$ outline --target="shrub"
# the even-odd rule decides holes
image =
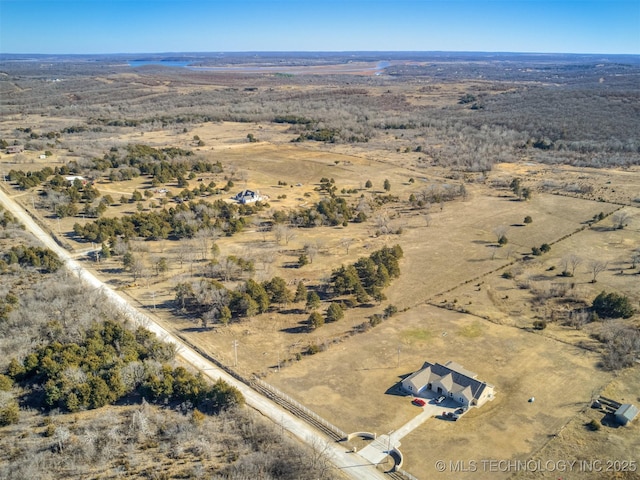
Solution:
[[[589,422],[586,425],[587,428],[592,431],[597,431],[601,429],[601,424],[594,419]]]
[[[509,270],[502,273],[502,278],[507,279],[513,279],[514,277],[513,273]]]
[[[370,317],[369,323],[371,327],[374,327],[380,324],[383,320],[383,316],[379,314],[375,314]]]
[[[533,223],[532,222],[532,217],[530,216],[526,216],[524,219],[524,223],[527,224]]]
[[[539,330],[543,330],[546,328],[547,324],[548,323],[544,320],[537,320],[533,322],[533,325],[534,329]]]
[[[6,426],[12,424],[17,423],[19,419],[19,405],[14,401],[10,401],[5,407],[0,409],[0,426]]]
[[[13,382],[11,378],[5,375],[1,374],[0,375],[0,391],[10,391],[13,385]]]
[[[384,316],[387,318],[389,318],[393,316],[398,312],[398,308],[394,305],[389,305],[385,308],[384,312]]]
[[[594,300],[592,306],[594,311],[599,317],[606,318],[630,318],[635,312],[628,297],[614,293],[605,293],[603,290]]]
[[[300,268],[310,263],[308,255],[304,253],[302,253],[298,258],[298,267]]]

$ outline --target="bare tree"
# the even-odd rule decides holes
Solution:
[[[620,210],[613,214],[612,217],[614,229],[623,229],[627,225],[629,220],[630,220],[631,216],[628,212]]]
[[[583,259],[578,256],[574,254],[571,254],[569,258],[569,259],[572,275],[575,275],[575,272],[578,266],[582,264],[583,260]]]
[[[195,237],[202,260],[207,260],[209,252],[210,238],[209,229],[204,229],[196,231]]]
[[[351,237],[345,237],[340,240],[340,245],[345,248],[346,253],[348,256],[350,248],[354,241],[355,240]]]
[[[227,256],[218,263],[214,268],[223,277],[224,281],[228,281],[231,279],[236,277],[240,272],[240,267],[237,262]]]
[[[266,251],[262,252],[258,255],[258,262],[262,263],[263,269],[266,273],[270,270],[271,266],[276,260],[276,253],[270,249]]]
[[[561,263],[563,270],[563,274],[567,277],[570,272],[571,276],[575,276],[575,271],[577,268],[583,261],[580,257],[574,254],[570,254],[565,256],[561,259]]]
[[[386,212],[382,212],[376,216],[374,220],[375,221],[376,229],[379,234],[388,234],[390,231],[390,219]]]
[[[211,251],[210,245],[215,243],[220,236],[219,230],[212,228],[206,228],[200,230],[196,232],[195,237],[197,243],[200,251],[202,260],[208,260],[208,255]]]
[[[502,238],[506,238],[506,234],[508,230],[508,227],[504,225],[501,225],[494,228],[493,233],[495,234],[497,242],[500,243]]]
[[[596,283],[598,275],[603,271],[607,269],[608,264],[607,262],[597,261],[591,261],[589,264],[589,270],[592,275],[592,278],[591,283]]]
[[[290,241],[294,239],[297,235],[294,229],[288,228],[284,231],[284,235],[285,245],[288,245]]]
[[[129,267],[133,278],[134,283],[139,278],[145,275],[146,270],[144,262],[141,258],[136,256],[133,259]]]
[[[261,234],[263,243],[264,242],[266,242],[267,234],[268,231],[269,233],[270,228],[269,224],[267,222],[263,222],[258,216],[254,217],[253,217],[251,221],[255,229],[255,231]]]
[[[277,224],[273,226],[272,231],[274,235],[274,238],[277,244],[280,244],[285,236],[285,232],[287,231],[289,227],[283,224]]]
[[[128,252],[129,252],[130,248],[128,242],[120,238],[116,238],[114,243],[115,244],[111,246],[111,249],[115,255],[123,255]]]
[[[176,258],[180,264],[180,268],[182,268],[184,263],[187,259],[191,249],[187,243],[188,242],[181,242],[177,249],[176,250]]]
[[[319,251],[317,244],[313,243],[309,243],[304,246],[304,250],[310,261],[312,264]]]

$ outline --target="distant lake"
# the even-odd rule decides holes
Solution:
[[[128,65],[133,68],[148,65],[155,65],[167,67],[185,68],[197,71],[230,72],[255,73],[285,73],[292,74],[329,72],[330,73],[353,73],[366,71],[375,72],[376,75],[380,75],[385,68],[392,66],[389,61],[342,63],[334,65],[289,65],[257,64],[224,65],[212,66],[198,66],[196,60],[196,66],[193,66],[193,61],[166,60],[158,59],[149,59],[147,60],[134,60],[128,61]]]
[[[185,67],[189,66],[191,62],[187,61],[160,60],[134,60],[128,62],[130,67],[138,67],[148,65],[157,65],[169,67]]]

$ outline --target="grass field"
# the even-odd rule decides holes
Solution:
[[[238,371],[247,374],[258,374],[344,430],[386,433],[401,426],[417,414],[408,398],[386,393],[401,377],[419,369],[424,361],[456,361],[496,387],[496,399],[454,423],[431,419],[401,441],[407,470],[420,478],[463,478],[453,471],[436,475],[436,460],[524,459],[577,454],[571,443],[596,441],[589,451],[608,458],[637,452],[637,427],[590,433],[581,428],[592,412],[585,410],[594,394],[604,390],[617,398],[637,396],[637,369],[620,374],[629,383],[620,388],[620,378],[599,368],[599,343],[589,336],[600,324],[579,330],[551,321],[546,331],[531,331],[532,323],[566,307],[556,298],[547,304],[534,301],[535,293],[558,282],[569,284],[573,303],[586,305],[603,289],[624,293],[638,306],[637,272],[629,268],[630,252],[640,244],[640,216],[634,199],[640,179],[640,169],[596,171],[565,166],[551,167],[525,162],[499,165],[484,178],[470,174],[466,182],[467,198],[423,208],[409,207],[407,199],[432,185],[460,185],[466,179],[443,168],[419,169],[413,154],[389,153],[380,139],[375,146],[291,144],[292,133],[283,125],[227,122],[194,126],[186,133],[179,130],[118,134],[116,142],[188,148],[196,134],[205,142],[196,151],[210,162],[220,160],[225,166],[224,174],[204,174],[190,181],[190,188],[211,180],[222,186],[232,176],[236,186],[223,199],[246,187],[270,196],[271,210],[261,213],[264,220],[276,209],[293,209],[322,198],[315,188],[322,177],[333,178],[339,189],[358,189],[358,193],[346,195],[350,203],[382,193],[385,178],[401,201],[379,208],[373,216],[384,216],[398,234],[380,235],[374,218],[362,224],[295,230],[295,236],[286,244],[276,242],[273,235],[250,227],[240,234],[219,239],[220,256],[237,255],[255,260],[257,281],[281,275],[292,288],[299,279],[314,287],[326,280],[332,270],[386,245],[402,245],[401,276],[385,291],[387,302],[349,310],[344,319],[311,332],[304,327],[308,314],[297,304],[225,326],[202,329],[197,319],[174,315],[175,283],[199,279],[206,264],[196,253],[200,247],[195,240],[132,241],[132,248],[149,265],[161,255],[168,259],[169,271],[162,275],[148,275],[122,292],[201,348],[230,365],[234,363],[233,341],[238,341]],[[112,286],[120,289],[132,283],[131,274],[123,271],[118,258],[99,263],[85,262]],[[55,220],[41,209],[36,214],[77,251],[89,247],[71,234],[73,224],[91,221],[77,217]],[[147,177],[124,182],[97,182],[98,190],[115,198],[152,187]],[[354,329],[391,303],[402,312],[366,333],[354,334]],[[506,185],[516,175],[535,190],[531,201],[519,201]],[[588,221],[601,212],[606,216],[621,208],[630,214],[626,228],[614,230],[611,216],[589,227]],[[572,253],[584,259],[573,278],[560,278],[562,258]],[[309,242],[318,245],[319,253],[311,264],[294,269],[298,255]],[[11,156],[3,156],[1,169],[42,167],[31,153],[18,165]],[[118,216],[136,211],[135,203],[111,206],[105,216]],[[607,267],[592,284],[588,264],[595,260],[607,261]],[[14,196],[32,210],[36,194],[13,191]],[[551,252],[524,261],[535,246],[550,243]],[[579,183],[593,186],[589,194],[578,194],[565,186]],[[324,352],[295,360],[311,344],[319,345]],[[496,231],[504,231],[509,243],[498,249]],[[247,143],[249,133],[262,141]],[[181,259],[186,244],[191,256]],[[511,271],[514,278],[502,278],[504,271]],[[370,190],[363,187],[368,179],[374,184]],[[344,239],[351,239],[350,249],[345,248]],[[542,184],[553,180],[552,189]],[[166,186],[177,193],[176,184]]]

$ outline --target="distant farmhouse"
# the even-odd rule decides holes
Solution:
[[[257,191],[248,190],[244,190],[237,194],[233,199],[234,200],[241,204],[246,204],[264,200],[268,199],[268,196],[263,196]]]
[[[83,184],[81,185],[85,185],[88,183],[86,179],[82,176],[76,175],[69,175],[71,176],[66,176],[63,178],[67,181],[72,183],[76,181],[74,180],[78,180]]]
[[[494,390],[493,386],[477,379],[477,374],[467,370],[457,363],[450,361],[444,365],[425,362],[422,368],[401,381],[402,388],[411,395],[419,397],[429,397],[442,395],[453,400],[466,407],[479,407],[488,401],[494,399]]]
[[[21,145],[14,145],[10,146],[7,146],[6,148],[6,152],[7,154],[11,154],[20,153],[24,151],[24,147]]]

